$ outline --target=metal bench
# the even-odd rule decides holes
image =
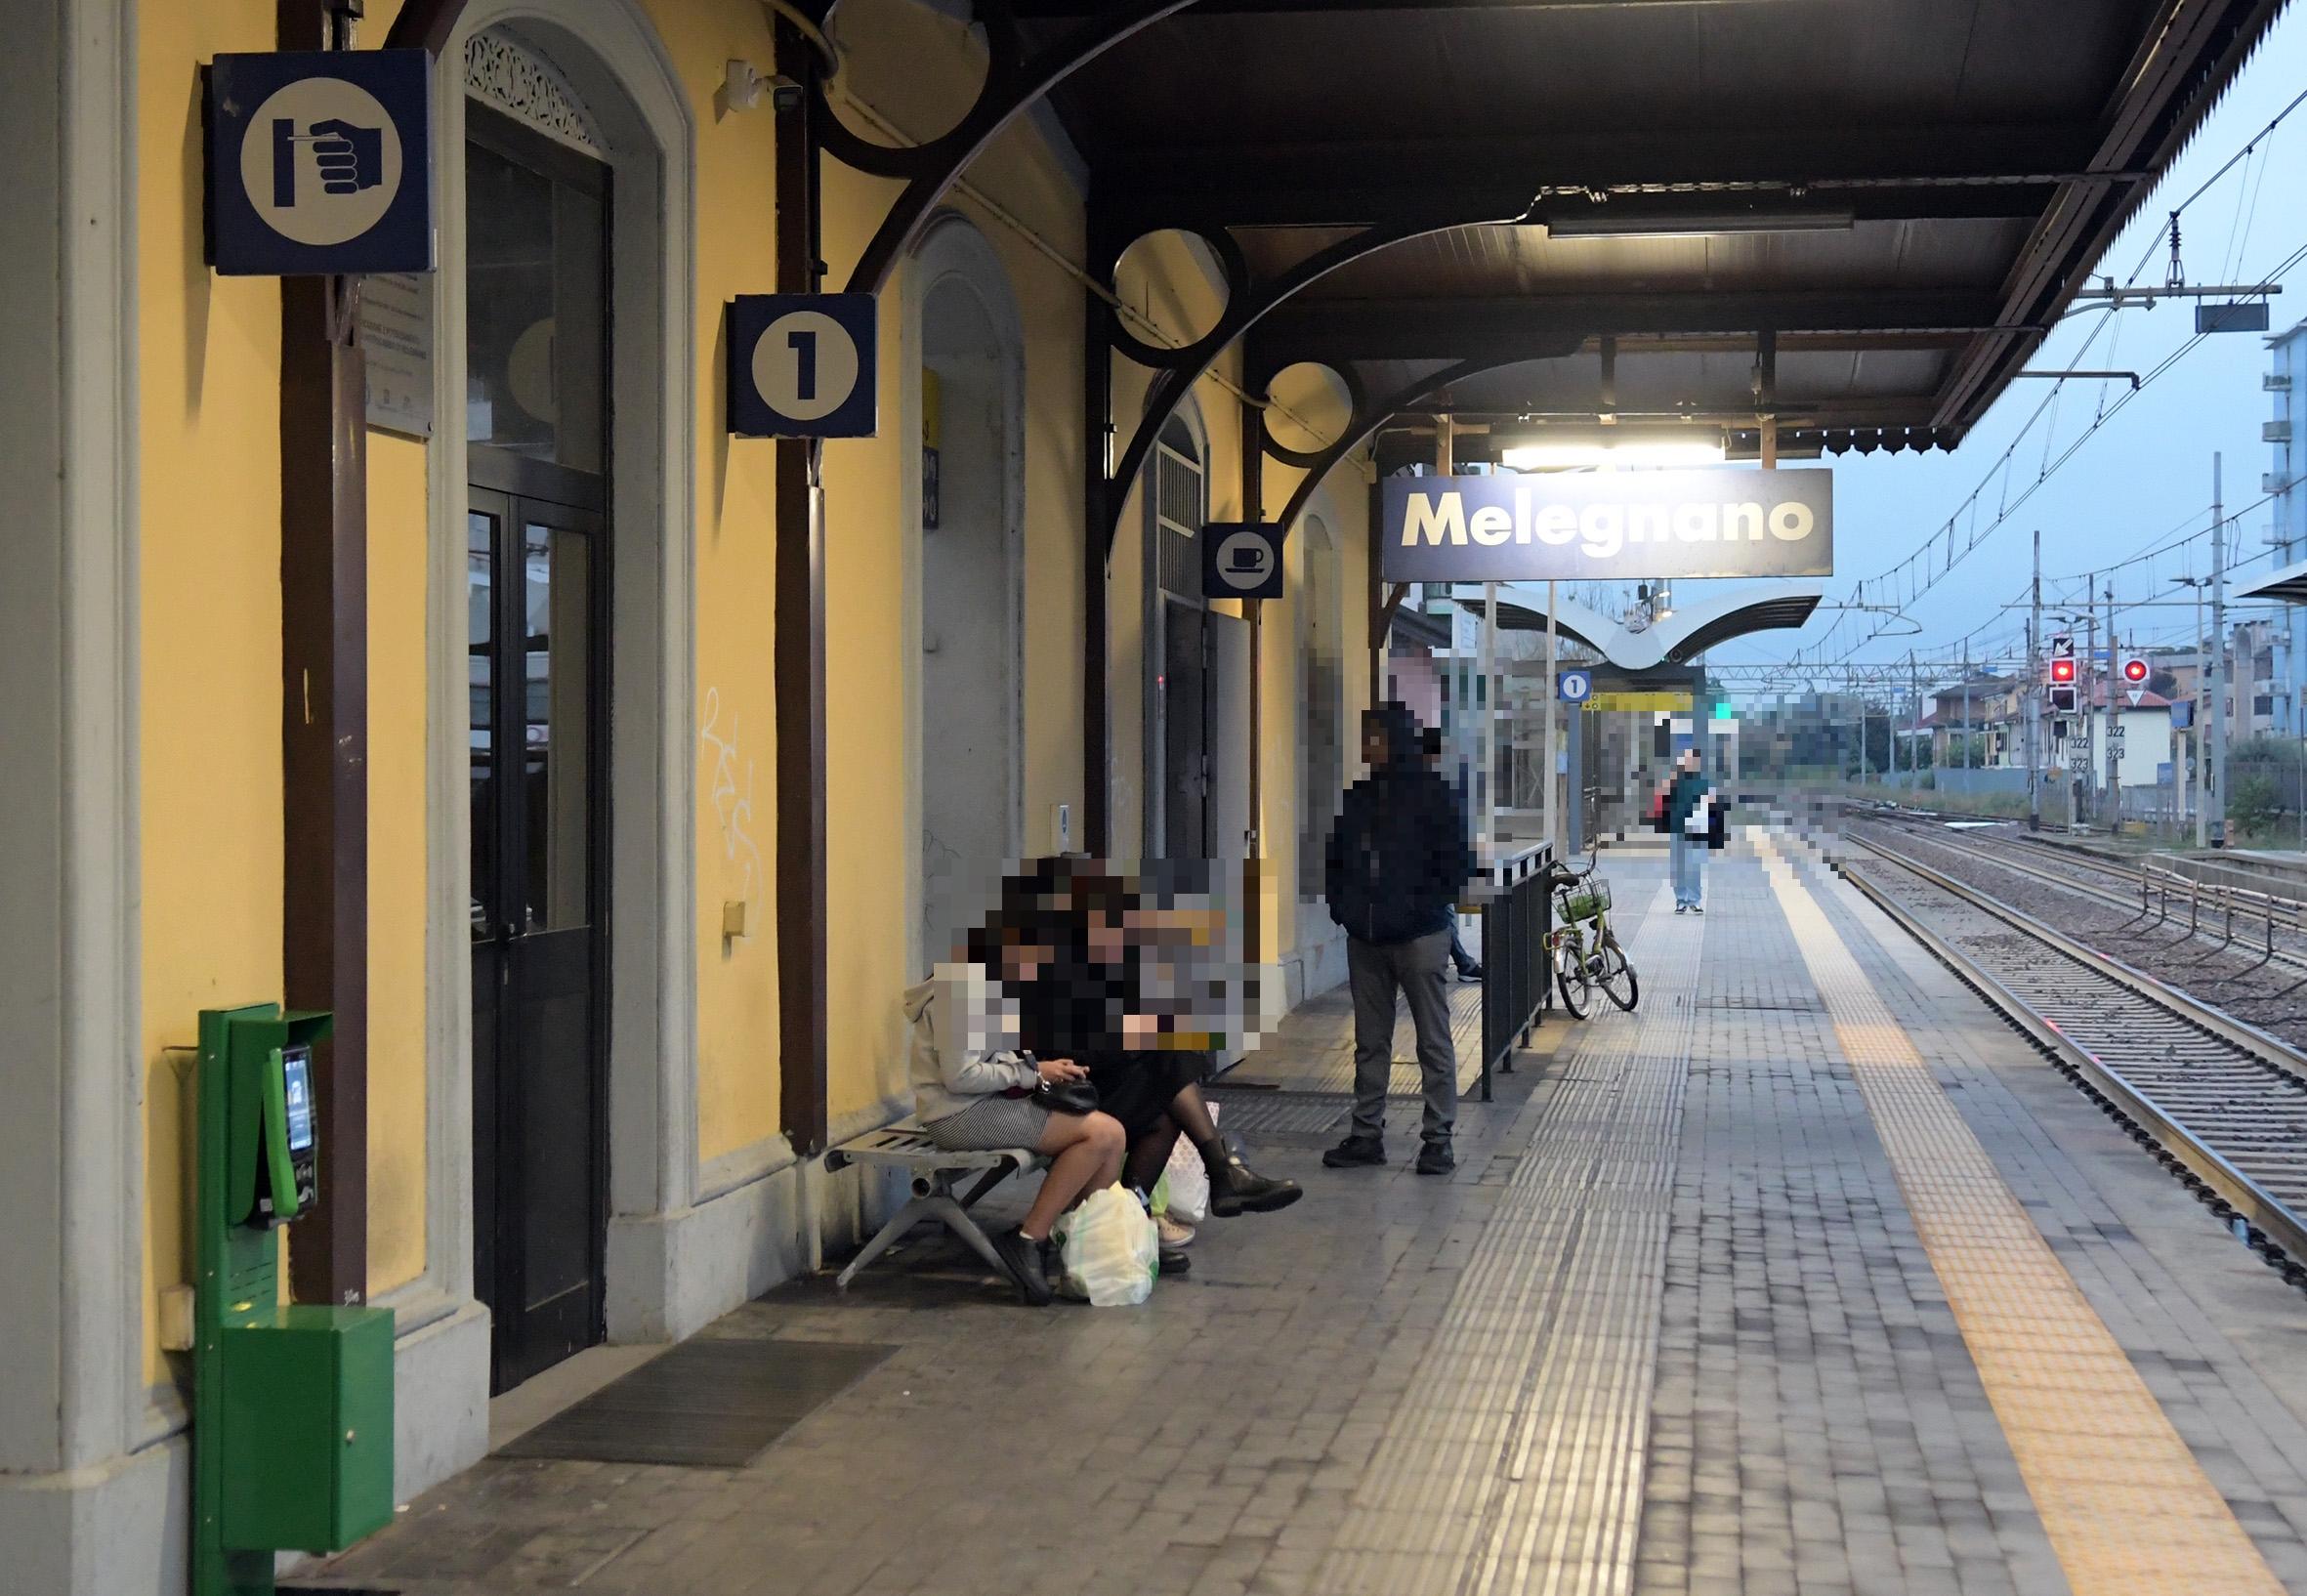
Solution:
[[[1005,1278],[1011,1272],[968,1210],[1009,1176],[1045,1164],[1047,1160],[1032,1150],[952,1151],[939,1147],[923,1133],[914,1117],[908,1117],[837,1146],[823,1156],[828,1172],[859,1163],[900,1167],[907,1172],[911,1196],[836,1278],[837,1289],[846,1290],[857,1274],[918,1224],[933,1219],[943,1224]],[[955,1189],[966,1179],[972,1182],[958,1197]]]

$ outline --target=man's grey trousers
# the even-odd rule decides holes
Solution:
[[[1446,928],[1405,943],[1373,944],[1348,937],[1349,979],[1355,1016],[1355,1106],[1351,1129],[1357,1136],[1383,1136],[1385,1101],[1390,1080],[1398,990],[1406,997],[1416,1034],[1416,1052],[1423,1078],[1423,1140],[1447,1144],[1453,1133],[1457,1102],[1456,1062],[1447,996],[1451,932]]]

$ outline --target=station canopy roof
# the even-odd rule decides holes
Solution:
[[[1735,457],[1755,452],[1758,411],[1778,417],[1782,453],[1953,445],[2023,364],[2265,30],[2281,0],[1201,0],[1133,34],[1060,83],[1053,104],[1091,167],[1091,233],[1113,249],[1157,229],[1196,231],[1221,259],[1238,304],[1261,303],[1245,343],[1253,381],[1310,361],[1335,372],[1358,416],[1440,408],[1500,430],[1563,419],[1689,420],[1723,433]],[[1118,8],[1109,0],[1013,0],[1028,44]]]
[[[2285,567],[2266,578],[2241,588],[2236,596],[2241,600],[2276,600],[2294,604],[2307,603],[2307,561]]]

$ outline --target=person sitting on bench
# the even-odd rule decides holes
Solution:
[[[1121,1180],[1144,1195],[1157,1182],[1180,1135],[1190,1139],[1209,1173],[1211,1214],[1224,1217],[1287,1207],[1304,1194],[1295,1182],[1259,1175],[1220,1135],[1200,1088],[1204,1054],[1162,1047],[1161,1020],[1150,1011],[1142,987],[1144,949],[1128,926],[1137,896],[1126,883],[1084,861],[1069,861],[1065,878],[1055,891],[1033,891],[1048,885],[1046,870],[1020,880],[1005,913],[1036,918],[1055,954],[1013,987],[1020,1002],[1020,1030],[1027,1046],[1081,1060],[1099,1093],[1100,1107],[1123,1125],[1129,1147]],[[1165,1274],[1185,1273],[1184,1255],[1167,1246],[1160,1266]]]
[[[1086,1079],[1087,1068],[1067,1057],[1038,1058],[1017,1052],[998,1026],[989,972],[1027,983],[1050,951],[1016,935],[1002,941],[976,939],[982,963],[941,966],[938,975],[906,991],[904,1011],[915,1027],[910,1071],[918,1120],[927,1138],[947,1151],[1029,1149],[1051,1158],[1051,1164],[1021,1225],[988,1238],[1031,1305],[1047,1305],[1055,1295],[1049,1278],[1049,1238],[1056,1219],[1087,1193],[1114,1184],[1120,1173],[1127,1140],[1121,1122],[1106,1112],[1069,1113],[1036,1101],[1037,1091]]]

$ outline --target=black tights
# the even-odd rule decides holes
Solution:
[[[1149,1192],[1161,1174],[1182,1133],[1201,1152],[1205,1164],[1224,1155],[1217,1149],[1218,1131],[1198,1085],[1189,1084],[1181,1089],[1161,1115],[1130,1144],[1123,1169],[1122,1184]]]

